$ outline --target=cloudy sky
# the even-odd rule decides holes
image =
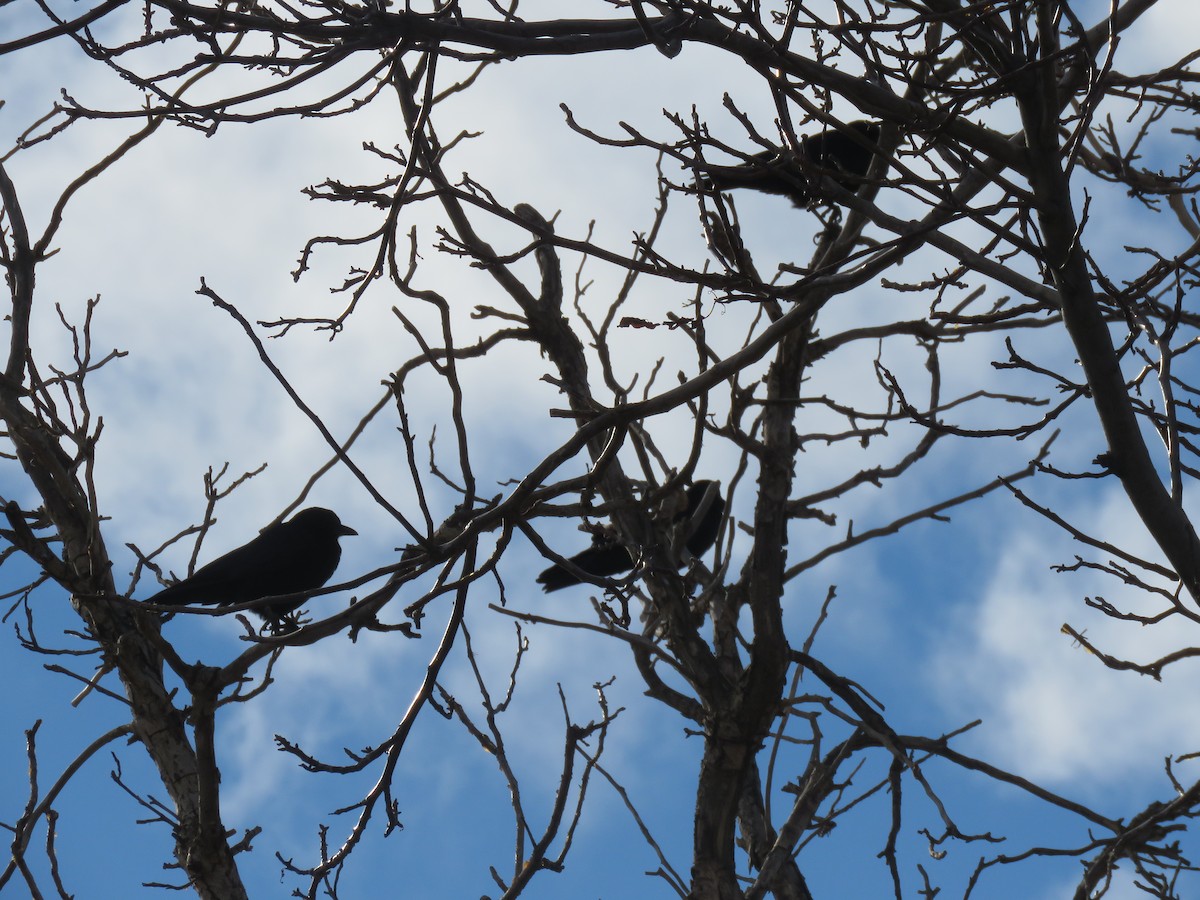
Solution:
[[[93,411],[104,417],[97,488],[119,574],[133,569],[126,542],[148,550],[203,514],[202,474],[228,463],[231,476],[269,464],[219,507],[219,521],[200,559],[211,558],[251,537],[296,497],[329,450],[262,365],[237,324],[196,293],[202,279],[252,320],[336,314],[345,299],[330,290],[368,259],[364,249],[324,249],[298,283],[290,276],[306,240],[317,234],[369,233],[379,213],[308,200],[301,190],[328,178],[365,179],[385,172],[364,141],[384,147],[403,142],[403,122],[394,104],[380,101],[352,118],[224,126],[214,135],[165,127],[70,205],[56,255],[40,272],[35,348],[47,361],[67,362],[69,347],[51,304],[76,321],[88,298],[100,296],[94,339],[129,353],[88,380]],[[832,559],[796,579],[789,598],[789,626],[806,635],[830,584],[839,595],[814,651],[835,670],[855,677],[905,732],[938,735],[980,718],[965,750],[1116,816],[1169,794],[1162,758],[1195,749],[1200,740],[1188,663],[1160,682],[1108,671],[1059,631],[1065,621],[1117,654],[1144,661],[1196,641],[1191,625],[1135,630],[1089,612],[1081,601],[1098,594],[1117,599],[1111,583],[1083,574],[1055,574],[1049,568],[1083,550],[1010,497],[996,496]],[[595,222],[596,243],[626,253],[653,218],[655,159],[652,152],[601,148],[570,132],[559,104],[567,103],[585,127],[620,136],[620,122],[668,139],[664,110],[689,115],[693,106],[720,137],[745,143],[737,122],[720,106],[727,91],[771,134],[771,98],[716,53],[691,47],[669,61],[650,50],[609,57],[528,60],[486,72],[476,88],[446,104],[439,127],[444,140],[462,129],[480,133],[453,154],[446,171],[468,172],[506,204],[528,201],[572,236]],[[266,827],[243,866],[253,896],[281,896],[295,885],[281,876],[274,853],[305,863],[316,858],[316,822],[332,823],[331,841],[350,825],[331,810],[352,803],[371,781],[309,775],[274,749],[274,733],[335,761],[340,753],[383,741],[399,719],[425,667],[446,611],[434,608],[420,643],[382,635],[287,650],[275,686],[220,723],[225,818],[231,828]],[[555,687],[560,683],[578,721],[596,715],[592,684],[616,676],[610,699],[623,707],[605,764],[628,790],[675,868],[686,873],[691,846],[691,788],[700,743],[682,736],[683,722],[643,699],[630,660],[616,645],[588,633],[536,627],[506,730],[510,754],[525,776],[526,801],[544,822],[556,778],[563,724]],[[476,896],[492,889],[487,866],[505,870],[512,855],[506,790],[493,765],[461,727],[427,713],[417,727],[396,779],[405,831],[384,840],[376,828],[353,859],[349,896],[374,896],[403,883],[414,896]],[[432,320],[394,289],[374,287],[337,337],[296,329],[267,350],[333,434],[343,438],[383,393],[381,381],[419,351],[391,310]],[[549,368],[532,347],[508,349],[462,370],[475,470],[485,495],[520,476],[569,435],[545,411],[564,402],[541,379]],[[144,813],[108,778],[112,757],[93,759],[61,803],[64,878],[81,896],[131,896],[171,853],[168,831],[132,825]],[[78,709],[68,706],[77,687],[45,671],[9,635],[0,670],[19,687],[0,701],[0,760],[14,773],[24,772],[24,730],[43,718],[42,780],[50,779],[122,710],[94,696]],[[838,506],[839,535],[810,522],[796,527],[789,545],[796,560],[837,538],[851,519],[857,532],[1021,467],[1037,449],[1021,444],[946,442],[901,484],[859,492]],[[540,876],[526,895],[538,898],[666,895],[616,793],[597,779],[566,873]],[[140,99],[65,40],[0,58],[0,148],[5,148],[65,90],[87,107],[136,107]],[[34,229],[45,224],[52,202],[76,174],[112,150],[130,123],[83,123],[7,163]],[[1065,834],[1026,799],[952,772],[939,772],[964,831],[995,830],[1011,840],[1004,853],[1039,841],[1086,842],[1078,822]],[[337,470],[321,479],[305,503],[334,507],[361,536],[347,541],[340,574],[349,577],[391,562],[408,539],[350,476]],[[454,307],[460,344],[485,328],[468,314],[475,306],[512,304],[481,274],[436,251],[432,210],[414,209],[402,228],[415,227],[424,259],[417,286],[437,289]],[[1041,501],[1150,558],[1159,559],[1113,480],[1032,484]],[[809,255],[816,221],[781,198],[737,198],[748,244],[763,271]],[[1122,45],[1118,69],[1148,72],[1196,47],[1189,0],[1162,3]],[[1138,207],[1094,184],[1089,240],[1118,259],[1134,233],[1168,255],[1180,240]],[[413,489],[393,413],[370,427],[352,455],[391,502],[411,509]],[[887,871],[871,859],[884,846],[887,818],[864,812],[807,852],[853,861],[864,897],[887,886]],[[553,616],[588,619],[587,590],[543,597],[532,582],[543,563],[517,539],[501,567],[510,605]],[[844,446],[811,446],[799,460],[802,491],[835,482],[838,475],[901,456],[919,438],[914,428],[851,454]],[[487,613],[498,594],[486,581],[472,594],[468,623],[494,689],[502,689],[517,638],[509,620]],[[627,378],[663,356],[669,385],[677,370],[695,370],[682,334],[646,330],[620,334],[616,365]],[[240,650],[236,622],[210,618],[177,618],[164,627],[185,658],[219,663]],[[415,377],[406,395],[421,453],[436,426],[439,453],[452,454],[448,392],[435,378]],[[873,349],[822,359],[809,388],[876,398]],[[1032,864],[988,896],[1062,897],[1073,888],[1076,863]],[[1064,421],[1055,459],[1063,468],[1084,468],[1103,447],[1089,409],[1074,410]],[[944,375],[956,394],[993,381],[1000,345],[945,354]],[[698,263],[707,252],[693,211],[675,210],[661,246],[676,257]],[[955,846],[945,861],[905,856],[907,878],[921,862],[958,895],[979,851]],[[866,286],[830,312],[823,329],[858,320],[893,301],[877,286]],[[680,286],[642,285],[636,314],[655,320],[687,306]],[[717,308],[707,322],[715,345],[738,347],[751,313]],[[619,284],[620,271],[589,261],[586,305],[601,314]],[[847,869],[800,858],[818,896],[838,896]],[[115,748],[128,782],[161,797],[136,747]],[[706,448],[700,473],[728,482],[737,456],[714,442]],[[443,681],[476,711],[473,678],[459,653]],[[17,777],[0,784],[0,822],[18,816],[28,787]],[[65,597],[45,591],[43,635],[70,624]],[[0,9],[0,35],[40,26],[34,10]],[[1060,338],[1047,332],[1022,339],[1049,360],[1072,359]],[[660,443],[682,459],[690,436],[677,421],[656,426]],[[546,539],[567,553],[587,539],[555,521],[540,528]],[[28,503],[32,497],[15,467],[0,468],[0,493]],[[922,360],[890,345],[884,362],[917,378]],[[94,891],[87,874],[122,859],[111,892]],[[915,828],[937,826],[928,809],[910,818],[910,848],[920,845]],[[428,478],[436,519],[455,499]],[[516,231],[490,228],[499,250],[522,245]],[[733,501],[735,519],[751,505],[750,480]],[[909,263],[922,272],[948,264],[920,254]],[[165,562],[179,573],[189,549],[181,546]],[[217,92],[237,82],[220,77],[202,88]]]

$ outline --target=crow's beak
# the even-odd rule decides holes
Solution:
[[[340,523],[338,532],[339,536],[357,536],[358,532],[346,525]]]

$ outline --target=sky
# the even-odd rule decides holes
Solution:
[[[323,249],[298,283],[290,274],[312,235],[370,232],[379,214],[310,200],[301,191],[330,177],[354,180],[385,172],[362,145],[403,142],[403,122],[395,105],[380,101],[348,120],[290,120],[222,128],[213,136],[168,126],[77,196],[43,271],[33,339],[40,355],[65,362],[70,349],[51,303],[76,320],[88,298],[99,296],[94,341],[129,354],[88,378],[91,407],[104,418],[96,484],[121,587],[135,561],[126,544],[149,550],[203,514],[203,472],[229,464],[230,477],[269,465],[222,503],[202,561],[245,542],[292,501],[329,449],[262,366],[240,327],[196,292],[202,280],[254,320],[337,314],[345,298],[331,290],[366,257],[361,249]],[[1059,630],[1067,622],[1113,652],[1143,661],[1196,641],[1191,624],[1133,630],[1087,610],[1081,599],[1117,591],[1094,575],[1053,573],[1082,549],[1005,493],[953,511],[950,523],[926,522],[826,561],[792,582],[786,612],[791,634],[806,635],[831,584],[838,594],[813,650],[822,661],[868,688],[902,732],[938,735],[983,719],[957,746],[1115,816],[1171,795],[1161,761],[1200,744],[1191,698],[1194,662],[1169,668],[1162,682],[1107,670]],[[441,137],[472,131],[446,169],[468,172],[505,203],[528,202],[556,221],[558,233],[582,235],[594,219],[596,242],[622,253],[653,218],[654,153],[598,147],[570,131],[558,104],[566,103],[584,126],[618,137],[623,122],[660,139],[673,133],[662,112],[699,113],[731,144],[746,141],[721,101],[727,91],[769,135],[773,109],[757,82],[710,51],[691,47],[670,61],[651,51],[501,65],[441,110]],[[286,896],[295,886],[275,857],[313,861],[320,821],[338,842],[350,823],[331,811],[354,802],[372,780],[308,774],[273,746],[276,733],[327,759],[384,740],[404,712],[448,611],[433,608],[420,642],[382,634],[287,650],[265,695],[230,710],[219,725],[224,817],[232,828],[265,827],[243,867],[252,897]],[[594,684],[615,677],[609,703],[624,708],[610,734],[603,764],[627,790],[675,869],[688,871],[693,781],[701,746],[675,714],[644,699],[631,660],[612,643],[587,632],[535,625],[504,734],[536,821],[544,821],[556,782],[563,729],[559,685],[577,722],[597,716]],[[491,758],[456,724],[425,711],[396,773],[404,830],[385,839],[376,823],[345,874],[346,895],[478,896],[495,890],[487,871],[511,866],[512,826],[506,789]],[[335,436],[345,436],[383,393],[382,380],[418,351],[391,309],[430,318],[392,288],[373,287],[337,338],[298,329],[265,347]],[[90,761],[59,804],[64,880],[83,897],[129,897],[163,874],[171,839],[162,825],[133,825],[144,813],[108,776],[117,763],[106,753]],[[515,347],[461,369],[482,494],[497,494],[570,433],[545,411],[565,403],[541,378],[551,368],[531,347]],[[40,717],[39,760],[44,785],[95,735],[121,722],[121,709],[97,696],[72,709],[77,684],[44,669],[8,635],[0,670],[14,689],[0,700],[0,761],[13,773],[25,772],[25,731]],[[838,535],[810,521],[792,529],[789,546],[797,560],[836,540],[849,521],[860,531],[1024,465],[1037,449],[1023,443],[946,441],[898,484],[861,490],[837,505]],[[620,795],[596,778],[565,872],[538,876],[527,898],[671,896],[648,872],[659,863],[636,838]],[[136,107],[136,94],[60,40],[0,59],[0,147],[7,147],[64,89],[86,105]],[[936,770],[963,830],[1003,829],[1009,854],[1041,841],[1086,842],[1080,823],[1047,814],[1023,797],[959,772]],[[875,855],[887,838],[879,797],[800,856],[816,896],[881,895],[889,882]],[[36,230],[65,184],[122,140],[129,123],[85,123],[7,162]],[[346,472],[333,470],[304,502],[333,507],[361,536],[345,540],[340,579],[388,564],[408,539]],[[409,213],[424,257],[417,287],[434,288],[453,303],[460,344],[487,327],[467,317],[474,306],[510,304],[485,276],[434,250],[436,218],[421,207]],[[1113,480],[1064,485],[1041,477],[1030,490],[1068,517],[1159,559]],[[747,243],[764,272],[776,261],[808,259],[816,221],[778,197],[737,197]],[[1124,197],[1093,185],[1088,238],[1118,261],[1132,236],[1169,254],[1181,239]],[[1161,3],[1122,45],[1119,69],[1146,72],[1195,48],[1188,0]],[[811,444],[799,460],[801,491],[816,490],[863,466],[898,458],[920,437],[911,427],[861,450]],[[547,615],[588,619],[585,588],[543,598],[533,580],[545,563],[519,538],[501,566],[509,605]],[[411,510],[415,493],[390,414],[370,426],[352,456],[394,505]],[[487,611],[499,592],[485,580],[472,593],[468,623],[492,690],[503,690],[518,637],[510,620]],[[627,378],[665,356],[661,386],[695,365],[684,336],[662,330],[621,333],[615,363]],[[955,845],[943,861],[921,856],[917,828],[938,822],[913,796],[903,863],[910,891],[921,863],[956,897],[983,847]],[[226,619],[178,617],[164,627],[185,658],[217,663],[239,652],[238,624]],[[1007,869],[975,896],[1069,897],[1078,864],[1060,860]],[[415,377],[406,394],[421,454],[436,426],[439,458],[453,463],[447,390],[433,378]],[[869,347],[820,361],[808,388],[878,398]],[[1065,416],[1054,460],[1063,468],[1086,468],[1103,444],[1090,409]],[[944,380],[956,394],[993,381],[1000,344],[945,353]],[[823,330],[884,314],[895,296],[869,284],[829,311]],[[695,262],[706,253],[696,216],[677,207],[662,239],[665,250]],[[634,296],[639,317],[686,311],[687,291],[645,283]],[[737,347],[750,323],[746,309],[712,309],[707,331],[724,352]],[[112,746],[127,784],[158,797],[162,792],[136,746]],[[49,636],[72,624],[65,595],[41,591],[38,631]],[[475,714],[481,707],[459,644],[443,681]],[[604,310],[621,273],[590,260],[588,310]],[[698,471],[729,483],[737,456],[712,441]],[[0,784],[0,822],[17,818],[29,786],[18,776]],[[1023,335],[1022,348],[1050,360],[1070,359],[1059,334]],[[538,526],[555,548],[569,553],[587,542],[568,521]],[[887,345],[885,363],[918,380],[922,361],[911,348]],[[662,446],[683,458],[689,436],[677,421],[653,424]],[[32,8],[0,8],[0,35],[38,22]],[[0,466],[0,495],[31,503],[18,469]],[[753,499],[749,479],[730,503],[734,519],[746,520]],[[425,473],[438,519],[456,500]],[[499,248],[522,246],[514,229],[488,228]],[[916,253],[910,271],[936,271],[946,260]],[[7,590],[29,571],[9,564],[2,575]],[[865,786],[885,772],[878,759],[858,776]],[[187,566],[187,546],[164,560],[178,573]],[[1023,376],[1008,374],[1003,388],[1019,390]],[[735,539],[735,569],[748,545]],[[1108,896],[1137,896],[1126,883]]]

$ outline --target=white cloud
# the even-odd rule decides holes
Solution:
[[[931,673],[942,700],[961,710],[974,710],[985,722],[967,740],[977,751],[1025,776],[1092,791],[1102,791],[1135,778],[1162,781],[1162,758],[1193,750],[1200,741],[1200,726],[1192,713],[1192,675],[1195,663],[1185,661],[1166,670],[1162,683],[1131,673],[1110,670],[1059,630],[1067,622],[1105,653],[1146,664],[1191,641],[1186,634],[1197,627],[1177,617],[1155,627],[1118,621],[1083,606],[1083,596],[1104,596],[1117,605],[1145,614],[1158,606],[1145,603],[1134,591],[1090,572],[1054,575],[1046,571],[1051,564],[1073,561],[1074,554],[1103,560],[1103,555],[1068,540],[1063,534],[1036,527],[1029,533],[1000,532],[995,568],[988,574],[975,606],[963,605],[950,619]],[[1155,559],[1142,530],[1134,522],[1124,494],[1110,489],[1094,506],[1086,503],[1069,511],[1066,516],[1099,535],[1120,536],[1124,545]]]

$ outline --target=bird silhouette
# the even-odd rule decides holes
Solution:
[[[699,557],[713,546],[719,532],[726,503],[720,494],[718,482],[702,480],[694,482],[687,490],[682,510],[660,512],[660,524],[668,527],[681,528],[680,541],[691,557]],[[599,538],[587,549],[569,558],[573,565],[594,578],[607,578],[633,569],[635,558],[626,547],[610,539]],[[557,564],[542,572],[536,579],[546,593],[582,583],[582,579]],[[686,558],[680,558],[680,566],[687,562]]]
[[[706,166],[707,175],[700,184],[707,190],[729,190],[743,188],[787,196],[799,207],[806,207],[812,198],[811,184],[819,170],[823,170],[839,185],[849,191],[857,191],[875,153],[864,144],[876,144],[880,135],[880,123],[858,120],[846,124],[843,128],[826,130],[801,138],[798,154],[775,150],[767,150],[753,155],[748,162],[734,166]]]
[[[288,521],[269,526],[250,542],[221,556],[198,569],[195,573],[158,593],[149,602],[159,605],[207,604],[220,606],[237,605],[260,599],[317,590],[333,576],[341,557],[339,537],[358,534],[355,530],[343,525],[335,513],[325,508],[313,507],[301,511]],[[251,610],[264,619],[271,633],[284,633],[297,627],[292,613],[303,604],[303,598],[265,604]]]

